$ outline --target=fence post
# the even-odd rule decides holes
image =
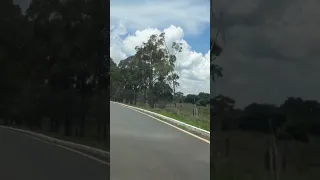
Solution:
[[[226,157],[228,158],[230,154],[230,141],[228,137],[225,139],[226,145]]]
[[[270,169],[270,159],[269,154],[270,156],[269,151],[269,142],[270,141],[266,140],[266,145],[264,159],[264,165],[266,170],[269,171]]]
[[[286,155],[287,149],[287,145],[285,142],[284,148],[282,154],[282,171],[285,172],[286,170]]]
[[[193,117],[194,115],[197,119],[198,117],[198,109],[196,104],[195,103],[193,110]]]

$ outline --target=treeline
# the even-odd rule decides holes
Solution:
[[[111,81],[111,91],[110,96],[112,100],[122,102],[134,104],[141,103],[148,103],[152,109],[156,103],[161,102],[167,103],[174,99],[176,93],[176,89],[179,84],[178,82],[179,76],[175,71],[176,54],[182,51],[181,43],[174,42],[171,44],[165,41],[165,33],[161,33],[160,35],[151,35],[148,41],[135,48],[136,54],[127,58],[127,59],[121,61],[118,66],[112,59],[110,63]]]
[[[184,96],[182,92],[177,92],[176,95],[176,102],[183,103],[187,103],[196,104],[200,106],[209,106],[210,104],[210,94],[208,93],[200,92],[198,95],[194,94],[189,94],[185,96]]]
[[[69,136],[91,137],[108,140],[109,126],[109,82],[108,68],[109,59],[106,55],[108,51],[105,43],[109,35],[105,32],[110,28],[105,26],[105,11],[101,0],[71,0],[67,1],[53,0],[33,0],[25,15],[23,15],[19,6],[13,4],[13,0],[0,0],[0,25],[1,29],[0,38],[0,81],[1,85],[0,100],[0,122],[6,125],[14,125],[54,132],[64,135]]]
[[[235,109],[235,102],[232,98],[220,95],[211,100],[211,118],[213,119],[212,123],[211,130],[215,131],[219,130],[226,131],[234,131],[238,130],[252,132],[273,133],[278,139],[285,140],[297,140],[305,142],[309,141],[309,135],[318,136],[320,135],[320,103],[315,100],[304,100],[299,97],[289,97],[279,106],[268,104],[263,104],[253,103],[242,109]]]
[[[195,94],[189,94],[185,95],[181,92],[176,92],[176,89],[179,84],[177,81],[179,79],[179,75],[174,72],[174,62],[173,64],[162,62],[155,64],[155,70],[160,72],[153,71],[154,75],[150,69],[154,68],[151,65],[147,66],[148,62],[136,56],[132,56],[120,61],[118,65],[111,59],[111,99],[115,101],[123,102],[131,104],[144,103],[149,103],[153,108],[152,104],[159,103],[189,103],[196,104],[202,106],[207,106],[210,102],[210,94],[202,92],[197,95]],[[166,66],[171,66],[169,71],[167,71],[163,68]],[[153,81],[149,80],[153,77],[154,79]],[[149,52],[143,52],[146,53],[151,53]],[[165,61],[164,57],[162,60]]]

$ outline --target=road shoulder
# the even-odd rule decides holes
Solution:
[[[111,101],[111,102],[115,103],[132,110],[148,116],[159,121],[161,121],[167,123],[167,124],[176,128],[183,131],[187,131],[184,133],[186,133],[210,144],[210,132],[190,125],[185,123],[181,122],[178,120],[164,116],[160,114],[140,108],[132,106],[125,104],[120,103]]]
[[[35,132],[28,130],[19,128],[0,125],[0,128],[18,133],[20,133],[35,139],[58,146],[62,148],[66,149],[90,158],[100,162],[101,163],[108,165],[110,164],[110,153],[106,151],[81,144],[60,139],[52,137],[36,132]]]

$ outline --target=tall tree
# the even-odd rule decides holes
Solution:
[[[154,107],[155,98],[152,91],[156,82],[161,78],[165,78],[174,71],[176,56],[169,52],[165,42],[165,33],[161,33],[160,35],[151,35],[149,40],[141,45],[135,48],[137,52],[135,57],[144,63],[147,67],[147,73],[146,78],[147,76],[148,94],[148,103],[150,107]],[[182,50],[176,47],[181,47],[176,43],[172,43],[172,49],[177,50],[175,49]]]
[[[28,69],[25,63],[26,50],[27,44],[30,38],[30,28],[29,23],[26,18],[22,15],[20,7],[18,5],[14,5],[12,0],[5,0],[0,2],[0,24],[1,28],[0,41],[0,83],[1,87],[0,94],[0,118],[4,118],[6,120],[12,116],[14,112],[17,114],[19,110],[14,108],[20,102],[18,97],[22,92],[22,90],[26,81],[26,74],[32,69]],[[7,121],[4,123],[8,123]]]
[[[176,81],[180,78],[178,74],[176,73],[172,73],[172,74],[168,76],[168,81],[171,82],[172,82],[173,95],[174,101],[176,101],[175,96],[176,98],[176,87],[180,85],[178,81]]]

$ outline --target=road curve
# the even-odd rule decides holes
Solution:
[[[109,167],[108,166],[76,153],[32,138],[23,134],[0,128],[0,179],[3,180],[68,180],[72,179],[81,180],[105,180],[110,179]]]
[[[110,156],[110,165],[111,180],[187,180],[210,180],[210,144],[207,143],[176,129],[172,127],[140,113],[115,103],[110,102],[110,145],[111,149]]]

